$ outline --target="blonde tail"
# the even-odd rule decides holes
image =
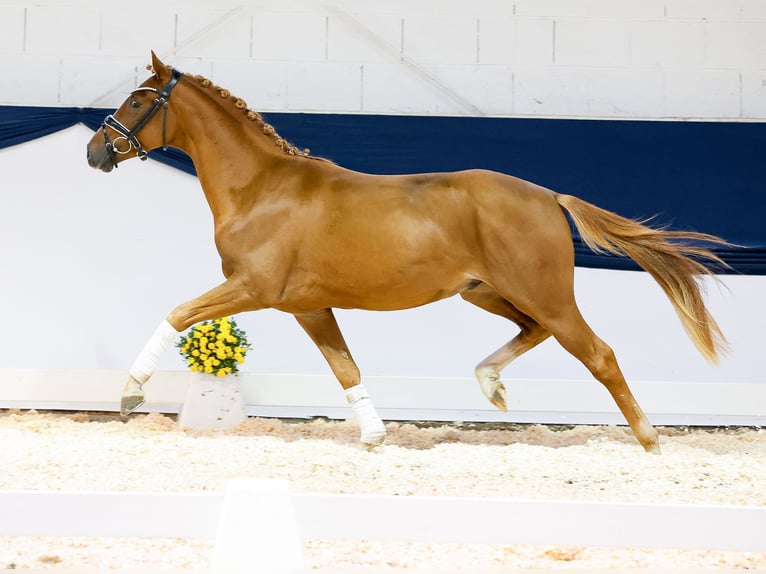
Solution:
[[[643,223],[622,217],[570,195],[555,194],[559,205],[569,214],[582,238],[589,248],[598,253],[608,252],[616,255],[629,257],[656,280],[669,298],[691,340],[708,361],[716,364],[720,353],[726,350],[727,342],[719,327],[705,306],[699,281],[702,276],[713,275],[711,269],[699,260],[705,260],[727,267],[726,263],[708,249],[686,243],[690,241],[730,246],[728,242],[709,234],[652,228]]]

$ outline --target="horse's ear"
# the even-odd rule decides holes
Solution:
[[[171,72],[167,66],[159,59],[153,50],[151,51],[152,63],[152,68],[154,72],[158,79],[162,81],[166,81],[169,79]]]

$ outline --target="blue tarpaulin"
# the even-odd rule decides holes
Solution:
[[[381,174],[450,171],[471,168],[483,168],[504,172],[583,199],[627,217],[642,219],[655,216],[655,224],[715,234],[739,246],[732,248],[713,248],[737,273],[766,275],[766,225],[762,221],[766,199],[762,189],[766,174],[766,124],[750,122],[702,122],[597,120],[279,113],[263,114],[284,138],[350,169]],[[85,108],[0,107],[0,149],[34,139],[79,123],[97,130],[109,110]],[[627,259],[593,253],[575,236],[576,265],[588,267],[633,269],[637,266]],[[177,150],[150,152],[152,158],[194,174],[191,158]]]

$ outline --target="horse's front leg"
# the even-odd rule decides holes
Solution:
[[[130,370],[130,376],[122,395],[120,412],[124,416],[133,412],[145,402],[143,386],[153,374],[163,355],[181,333],[195,323],[238,313],[244,310],[252,310],[256,308],[247,295],[247,290],[232,276],[227,281],[206,293],[175,308],[157,328],[135,360]]]
[[[157,328],[135,360],[130,370],[130,375],[121,397],[121,415],[125,416],[133,412],[141,406],[145,400],[143,386],[153,373],[159,363],[161,358],[180,333],[166,318]]]
[[[312,339],[327,361],[336,377],[345,391],[346,398],[358,418],[361,431],[361,442],[370,447],[379,445],[385,440],[386,430],[366,390],[361,384],[360,372],[352,357],[341,333],[331,309],[324,309],[316,312],[295,315],[298,322]]]

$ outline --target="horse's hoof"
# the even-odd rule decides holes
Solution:
[[[386,432],[385,428],[378,431],[369,432],[362,435],[361,440],[362,445],[370,449],[381,445],[384,443],[386,436]]]
[[[656,437],[654,440],[647,442],[641,443],[647,453],[658,455],[662,454],[659,442]]]
[[[507,412],[506,395],[506,391],[504,385],[498,381],[498,384],[489,400],[495,407],[504,412]]]
[[[483,393],[494,406],[503,412],[507,412],[506,397],[506,390],[499,378],[499,374],[494,369],[478,367],[476,371],[476,375],[481,389]]]
[[[123,416],[128,416],[144,404],[144,394],[138,395],[127,395],[122,397],[121,401],[121,405],[120,414]]]

